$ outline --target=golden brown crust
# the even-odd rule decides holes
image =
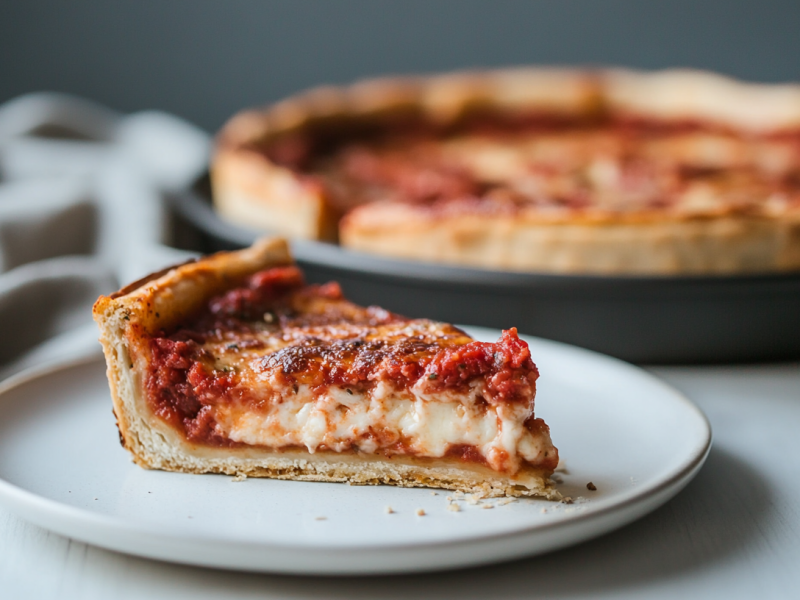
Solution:
[[[607,71],[604,76],[606,102],[617,112],[667,121],[686,121],[693,120],[717,125],[752,134],[767,134],[800,128],[800,84],[764,84],[746,83],[713,73],[684,69],[647,73],[620,69]]]
[[[126,321],[141,328],[142,334],[149,334],[162,329],[169,329],[178,321],[186,318],[201,307],[210,297],[241,282],[249,275],[266,267],[293,264],[286,241],[279,238],[264,238],[246,250],[234,252],[221,252],[195,261],[191,261],[157,272],[129,285],[108,297],[103,296],[98,299],[93,308],[95,319],[108,315],[110,311],[121,311],[128,317]]]
[[[149,359],[148,336],[162,329],[167,329],[201,308],[210,297],[239,282],[252,273],[272,265],[284,265],[292,262],[286,242],[281,239],[265,239],[246,250],[235,253],[220,253],[206,258],[167,269],[144,278],[109,296],[101,296],[94,305],[93,315],[100,328],[100,339],[105,355],[114,411],[123,445],[132,453],[137,463],[155,468],[162,459],[158,456],[169,456],[181,442],[180,438],[166,425],[156,432],[147,417],[149,410],[145,401],[143,376]]]
[[[271,231],[298,238],[336,241],[336,225],[339,215],[329,206],[320,188],[306,183],[288,169],[273,164],[261,154],[245,150],[219,152],[211,168],[213,194],[217,201],[217,209],[223,217],[251,228]]]
[[[800,132],[800,86],[750,84],[699,71],[677,70],[649,73],[620,70],[596,71],[530,68],[453,74],[430,77],[381,79],[343,88],[321,88],[286,100],[262,112],[251,111],[238,115],[221,131],[213,168],[215,203],[222,216],[238,223],[274,228],[299,237],[333,240],[341,212],[332,208],[320,186],[307,185],[300,174],[275,164],[251,148],[295,131],[338,123],[340,127],[379,115],[416,114],[433,123],[449,123],[476,107],[491,107],[510,117],[538,112],[549,115],[584,116],[602,110],[620,117],[674,123],[699,123],[748,136]],[[531,210],[510,216],[501,214],[435,214],[423,206],[386,207],[371,203],[354,208],[339,223],[339,236],[344,247],[383,255],[502,269],[551,271],[569,273],[735,273],[800,269],[800,207],[758,211],[721,206],[705,198],[689,210],[598,210],[559,213]],[[698,188],[698,193],[721,199],[722,192]],[[248,164],[247,178],[235,172]],[[400,220],[379,223],[389,215]]]
[[[314,481],[346,481],[357,484],[389,484],[405,486],[430,486],[495,495],[534,495],[556,499],[559,495],[549,482],[549,472],[528,466],[510,477],[479,464],[448,457],[434,459],[410,456],[389,458],[352,452],[310,452],[294,449],[272,449],[258,446],[216,447],[189,442],[179,431],[154,415],[146,397],[145,379],[151,359],[148,342],[153,334],[184,322],[213,296],[242,283],[249,275],[270,267],[290,264],[292,260],[285,240],[267,239],[244,251],[219,254],[163,271],[141,280],[108,297],[102,297],[95,303],[94,316],[100,328],[114,408],[123,445],[131,452],[137,464],[149,468],[198,473],[217,473]]]
[[[527,468],[512,480],[478,464],[467,464],[454,459],[428,459],[417,457],[398,457],[391,459],[347,453],[318,452],[313,455],[303,451],[273,451],[262,449],[247,452],[216,449],[211,452],[201,447],[193,447],[176,461],[172,458],[155,463],[142,461],[140,457],[133,457],[140,466],[178,472],[227,474],[227,475],[321,482],[346,483],[353,485],[392,485],[400,487],[429,487],[481,494],[488,497],[515,496],[535,496],[558,501],[562,496],[549,479],[550,473],[532,468]]]
[[[360,207],[346,216],[342,225],[342,244],[351,249],[390,257],[517,271],[544,271],[565,273],[628,274],[733,274],[800,269],[800,221],[778,221],[762,218],[727,216],[713,219],[651,220],[622,219],[617,223],[602,221],[593,223],[586,219],[569,222],[544,223],[538,216],[519,215],[489,218],[467,214],[449,217],[447,227],[442,227],[425,212],[409,205],[385,203]]]
[[[524,113],[534,109],[568,115],[594,110],[599,101],[599,76],[595,73],[565,69],[521,68],[478,72],[460,72],[437,76],[383,78],[364,81],[345,87],[321,87],[297,95],[262,110],[247,110],[233,117],[220,132],[217,139],[217,153],[222,154],[327,121],[344,121],[375,116],[413,113],[441,123],[452,121],[464,111],[486,103],[507,111]]]

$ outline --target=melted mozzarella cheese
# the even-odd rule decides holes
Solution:
[[[444,456],[452,445],[470,445],[480,452],[491,467],[497,471],[517,470],[520,456],[534,465],[551,446],[549,439],[538,439],[525,428],[526,410],[510,404],[493,407],[480,400],[481,384],[477,384],[466,394],[440,393],[433,398],[416,389],[398,391],[385,382],[379,382],[367,394],[332,386],[322,395],[314,395],[308,386],[299,386],[296,393],[292,389],[280,394],[280,401],[266,402],[257,411],[251,406],[232,404],[217,406],[215,417],[219,433],[236,442],[273,448],[305,446],[311,454],[320,448],[341,452],[356,446],[360,452],[373,453],[403,440],[412,455],[436,458]]]

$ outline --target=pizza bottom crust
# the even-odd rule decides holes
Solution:
[[[354,485],[392,485],[400,487],[423,487],[445,489],[479,494],[485,497],[516,496],[532,496],[555,500],[562,498],[549,479],[549,472],[529,467],[521,470],[512,477],[507,477],[482,465],[465,463],[456,459],[446,459],[402,456],[388,457],[368,455],[326,452],[308,453],[301,450],[273,450],[257,448],[232,449],[217,449],[197,447],[190,452],[173,453],[168,459],[160,459],[150,462],[135,454],[136,462],[144,467],[179,472],[224,474],[228,475],[304,481],[347,483]]]

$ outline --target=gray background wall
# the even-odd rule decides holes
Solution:
[[[484,0],[286,0],[282,1],[208,0],[0,0],[0,102],[30,90],[52,89],[84,95],[124,111],[155,107],[175,112],[213,131],[231,114],[243,106],[263,103],[322,82],[345,82],[374,74],[433,71],[476,66],[540,63],[592,65],[613,64],[653,68],[681,65],[713,69],[748,79],[767,81],[800,80],[800,3],[796,0],[678,0],[670,1],[624,0],[556,0],[546,1]]]

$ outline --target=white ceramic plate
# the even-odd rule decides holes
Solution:
[[[539,500],[522,500],[501,506],[495,499],[472,505],[462,500],[460,513],[446,510],[448,492],[413,489],[250,479],[235,483],[231,477],[148,471],[135,466],[118,442],[103,363],[100,358],[14,379],[0,389],[0,502],[32,522],[66,536],[119,551],[169,561],[228,568],[291,573],[348,574],[422,571],[490,562],[548,551],[583,541],[622,526],[657,508],[681,490],[702,466],[712,442],[709,424],[699,409],[673,389],[638,368],[604,356],[562,344],[527,337],[541,374],[535,410],[549,425],[568,472],[562,475],[561,492],[577,500],[570,505]],[[477,338],[495,340],[500,332],[469,328]],[[598,490],[590,492],[585,485],[591,480]]]

